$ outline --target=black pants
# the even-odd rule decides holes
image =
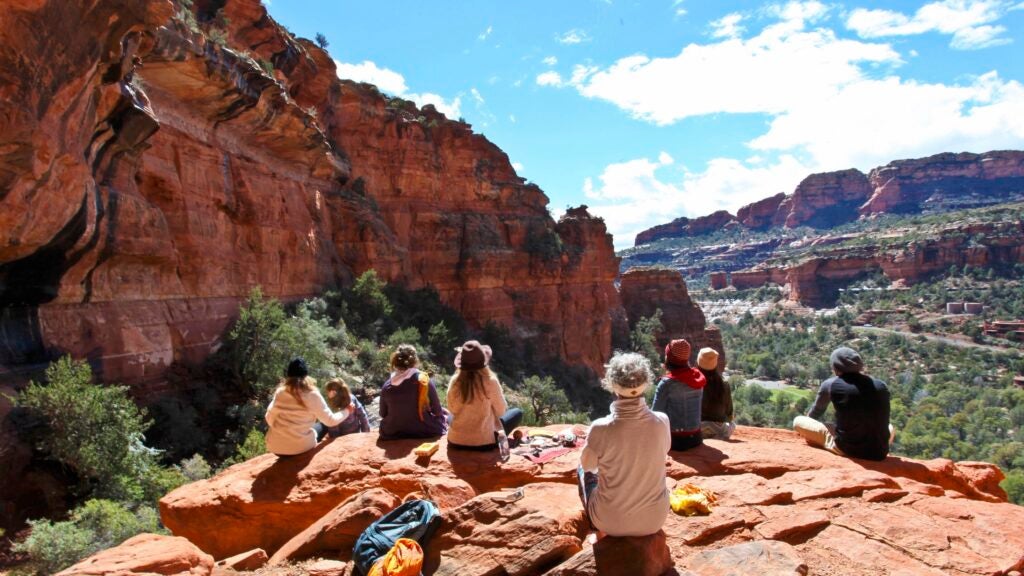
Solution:
[[[690,436],[679,436],[673,435],[671,438],[671,451],[684,451],[693,448],[702,444],[702,436],[700,433]]]

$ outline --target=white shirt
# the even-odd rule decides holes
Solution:
[[[264,417],[270,427],[266,439],[267,451],[279,455],[292,455],[304,453],[317,445],[316,434],[313,425],[318,420],[328,427],[338,425],[348,417],[352,410],[351,405],[338,413],[332,412],[319,391],[315,388],[300,393],[301,401],[284,387],[278,387]]]
[[[453,419],[448,431],[448,442],[467,446],[482,446],[495,444],[494,432],[501,427],[500,417],[507,411],[507,404],[500,384],[497,379],[492,377],[485,382],[483,394],[476,392],[471,402],[466,402],[453,386],[449,387],[447,395],[448,409],[453,413]]]

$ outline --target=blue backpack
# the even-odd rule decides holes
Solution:
[[[365,576],[376,561],[385,555],[394,545],[399,538],[407,538],[417,541],[423,547],[441,522],[439,510],[432,501],[415,499],[405,502],[367,527],[357,539],[353,549],[353,558],[355,565],[355,575]]]

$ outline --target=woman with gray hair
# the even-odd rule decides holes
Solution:
[[[653,377],[648,360],[637,353],[616,353],[607,365],[603,384],[616,398],[610,406],[611,414],[592,423],[581,457],[579,472],[581,501],[592,524],[599,532],[599,536],[642,536],[659,532],[669,511],[669,494],[665,484],[665,458],[671,444],[669,423],[667,415],[650,410],[643,395]]]

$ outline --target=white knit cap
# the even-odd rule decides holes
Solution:
[[[641,396],[645,391],[653,377],[648,360],[640,354],[632,353],[616,353],[605,367],[606,371],[604,379],[604,385],[618,396],[628,398]]]

